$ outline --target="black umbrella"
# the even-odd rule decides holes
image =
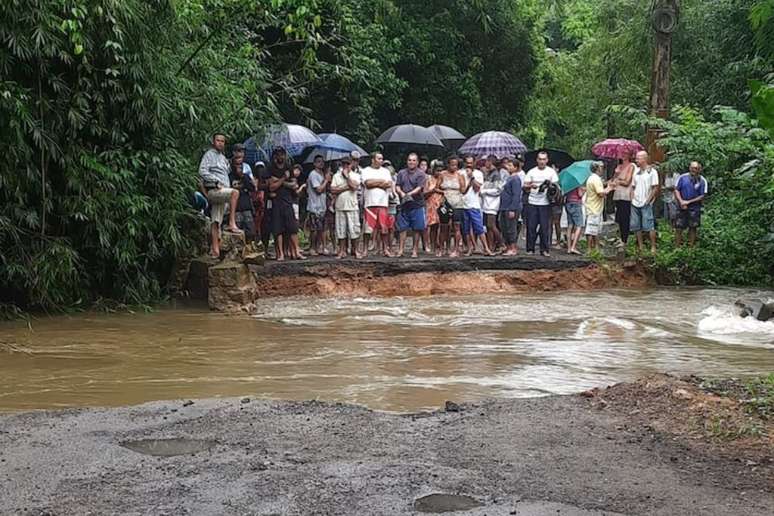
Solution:
[[[412,124],[404,124],[391,127],[384,132],[376,139],[376,143],[384,145],[393,144],[404,144],[428,146],[443,147],[443,143],[430,129],[420,126]]]
[[[564,151],[553,149],[538,149],[526,153],[524,157],[525,161],[523,168],[526,172],[537,165],[537,156],[539,152],[545,152],[548,154],[549,162],[555,170],[560,171],[573,164],[576,160],[568,153]]]

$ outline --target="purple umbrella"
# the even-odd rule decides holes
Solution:
[[[477,134],[470,138],[459,148],[458,153],[465,155],[472,155],[478,157],[483,157],[493,155],[498,158],[511,157],[527,151],[526,146],[516,137],[508,133],[499,131],[490,131]]]

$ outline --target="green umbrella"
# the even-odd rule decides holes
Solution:
[[[559,177],[559,184],[563,193],[566,194],[580,187],[584,187],[591,174],[591,164],[594,162],[590,160],[585,160],[576,162],[571,165],[560,172]]]

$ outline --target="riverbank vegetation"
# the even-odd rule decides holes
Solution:
[[[531,146],[550,145],[586,158],[592,142],[611,134],[642,138],[649,83],[651,32],[647,3],[634,0],[430,0],[422,3],[405,0],[132,0],[62,1],[9,0],[0,7],[0,188],[0,303],[9,309],[57,310],[107,300],[130,304],[152,303],[164,297],[166,282],[176,258],[197,248],[201,233],[187,201],[195,186],[195,166],[212,131],[219,130],[239,141],[270,121],[289,120],[348,135],[366,145],[385,127],[401,122],[449,124],[468,134],[491,128],[514,130]],[[697,251],[666,250],[656,260],[678,282],[745,284],[772,283],[774,256],[774,198],[772,134],[774,123],[774,39],[774,0],[685,0],[674,45],[673,90],[674,118],[663,124],[669,169],[682,169],[690,158],[704,160],[713,195],[708,203],[703,246]]]

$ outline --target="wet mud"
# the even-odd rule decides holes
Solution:
[[[0,416],[0,513],[5,514],[413,514],[465,509],[451,514],[529,514],[766,515],[774,513],[774,491],[768,481],[772,465],[739,461],[690,445],[686,436],[658,428],[628,414],[630,405],[612,402],[615,392],[623,399],[637,385],[610,390],[607,408],[601,408],[598,397],[564,396],[457,404],[454,412],[388,414],[350,405],[310,402],[280,402],[233,399],[157,402],[125,408],[32,412]],[[147,439],[193,439],[217,443],[210,449],[179,456],[148,456],[122,447],[121,442]]]
[[[306,295],[325,296],[338,295],[415,296],[534,292],[544,292],[566,290],[592,290],[623,287],[638,288],[655,285],[652,278],[644,268],[634,265],[623,267],[603,267],[585,264],[579,267],[571,261],[572,267],[556,269],[471,270],[462,272],[441,269],[430,272],[411,271],[386,273],[366,266],[356,267],[343,265],[305,268],[292,275],[266,274],[256,276],[258,297],[279,297],[293,295]]]

